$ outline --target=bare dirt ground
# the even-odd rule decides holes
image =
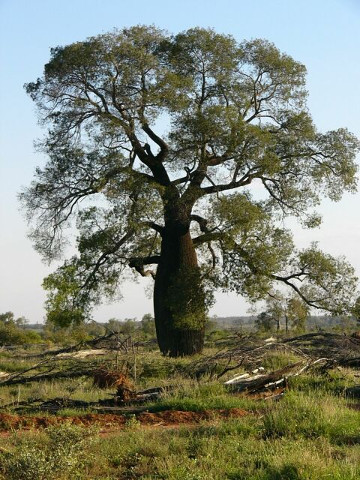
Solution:
[[[236,408],[230,409],[215,409],[199,411],[187,411],[169,410],[153,413],[147,412],[143,412],[136,414],[132,417],[128,415],[104,414],[89,414],[73,416],[38,416],[6,414],[4,413],[0,414],[0,430],[3,434],[9,432],[16,430],[29,430],[45,428],[54,425],[65,423],[87,426],[95,425],[101,428],[108,427],[124,428],[129,425],[130,418],[134,418],[140,425],[156,427],[165,426],[171,426],[176,427],[184,424],[189,425],[212,420],[234,418],[239,418],[251,414],[245,410]]]

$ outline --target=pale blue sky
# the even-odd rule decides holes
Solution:
[[[43,134],[37,124],[34,106],[23,90],[23,84],[41,76],[44,64],[48,61],[50,47],[66,44],[116,28],[138,24],[154,24],[173,33],[195,26],[212,27],[219,32],[231,34],[238,40],[262,37],[271,40],[281,49],[306,65],[308,72],[309,108],[319,129],[324,131],[346,126],[360,137],[360,0],[229,0],[205,0],[174,2],[160,0],[127,2],[122,0],[0,0],[0,176],[1,180],[0,199],[0,313],[11,309],[17,315],[24,315],[34,322],[43,320],[44,295],[41,288],[42,279],[51,269],[43,265],[26,237],[26,225],[18,209],[16,195],[23,185],[29,184],[36,165],[44,161],[33,149],[33,140]],[[360,277],[360,260],[359,256],[360,234],[359,218],[360,194],[348,195],[338,204],[324,202],[321,210],[325,219],[320,230],[308,232],[295,227],[296,238],[299,246],[305,246],[312,240],[318,240],[323,249],[335,255],[344,254],[352,262]],[[106,321],[110,316],[140,318],[144,313],[152,311],[152,303],[144,295],[144,283],[133,285],[124,285],[123,292],[125,298],[121,303],[101,308],[96,315],[97,319]],[[246,313],[246,306],[242,300],[231,295],[220,295],[212,312],[221,315],[237,315]]]

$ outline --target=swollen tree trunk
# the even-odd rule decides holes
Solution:
[[[195,249],[188,229],[166,229],[162,237],[162,244],[160,260],[156,274],[154,292],[154,304],[155,320],[158,342],[161,352],[174,357],[179,356],[190,355],[201,352],[204,344],[205,318],[205,299]]]

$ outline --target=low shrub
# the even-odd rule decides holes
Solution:
[[[77,479],[87,478],[83,475],[86,459],[85,450],[91,443],[94,436],[94,429],[85,429],[77,426],[66,424],[58,426],[52,426],[44,430],[45,437],[34,442],[34,438],[30,439],[24,436],[15,438],[15,447],[14,451],[1,453],[0,458],[0,467],[4,477],[8,480],[43,480],[68,478]]]

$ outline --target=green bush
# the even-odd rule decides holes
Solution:
[[[0,345],[21,345],[29,343],[35,344],[36,343],[41,343],[43,340],[40,334],[32,330],[27,330],[17,326],[11,323],[7,323],[7,324],[0,322]]]
[[[2,345],[17,344],[21,344],[26,343],[25,338],[24,331],[21,330],[13,324],[0,323],[0,344]]]
[[[46,438],[41,443],[24,437],[18,440],[16,449],[12,452],[1,453],[0,462],[2,472],[7,480],[43,480],[67,478],[84,478],[80,472],[84,472],[84,464],[86,460],[84,453],[85,448],[89,446],[91,442],[91,438],[94,434],[94,429],[86,430],[83,428],[67,424],[59,426],[53,426],[45,429]]]

